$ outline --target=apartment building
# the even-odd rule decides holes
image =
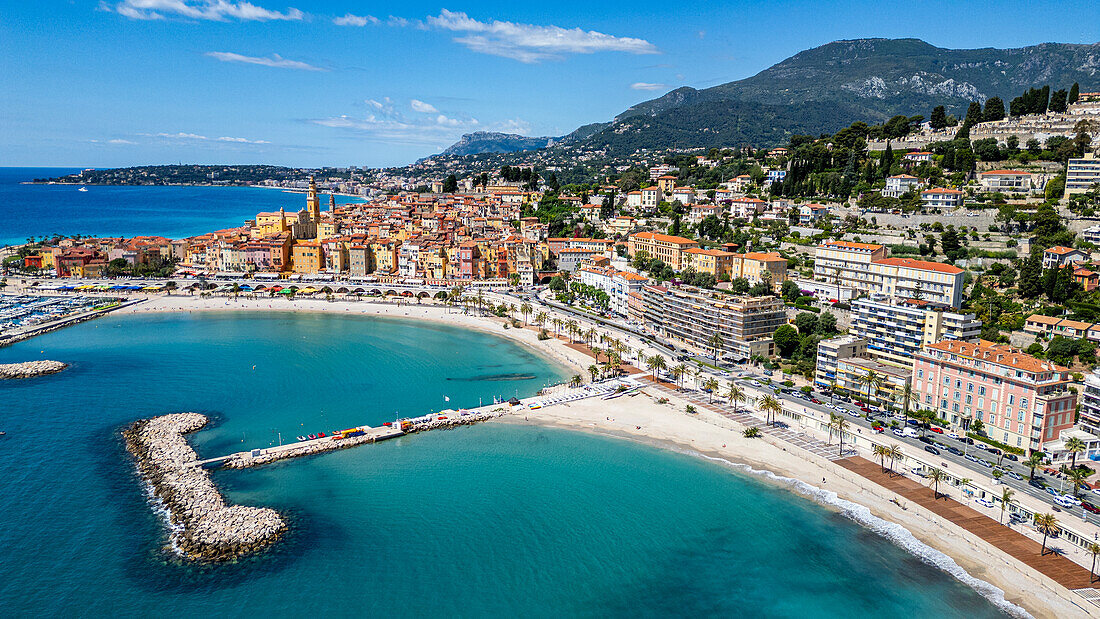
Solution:
[[[943,341],[929,346],[917,354],[912,377],[913,389],[920,400],[920,407],[936,411],[939,416],[953,425],[967,428],[976,420],[983,421],[986,435],[999,442],[1030,451],[1038,451],[1058,440],[1061,432],[1073,427],[1077,396],[1069,388],[1071,381],[1069,369],[1034,357],[1010,346],[983,341],[978,343]]]
[[[1060,246],[1056,246],[1045,249],[1043,253],[1042,266],[1043,269],[1059,268],[1079,262],[1088,260],[1090,256],[1088,252],[1068,247]]]
[[[914,191],[918,189],[922,186],[920,179],[914,176],[906,174],[899,174],[887,178],[885,187],[881,192],[883,196],[898,198],[910,191]]]
[[[862,298],[852,302],[850,331],[855,336],[866,340],[869,356],[877,361],[911,369],[916,354],[924,347],[945,340],[976,342],[980,338],[982,323],[975,315],[954,313],[925,302],[909,300],[895,302],[883,296],[875,298]]]
[[[854,357],[866,357],[868,348],[867,340],[853,335],[844,335],[834,338],[821,341],[818,346],[814,384],[823,387],[831,387],[837,380],[838,360]]]
[[[1092,187],[1100,182],[1100,160],[1094,152],[1089,152],[1082,158],[1069,159],[1068,163],[1064,197],[1087,192]]]
[[[982,189],[989,191],[1012,192],[1029,192],[1032,188],[1033,174],[1025,171],[1013,170],[991,170],[977,174]]]
[[[602,290],[608,294],[610,299],[609,310],[621,316],[628,316],[629,294],[634,293],[640,293],[643,287],[649,280],[644,276],[634,273],[618,270],[611,267],[601,267],[588,265],[578,269],[575,278],[582,283]]]
[[[691,239],[652,232],[641,232],[629,235],[627,245],[628,255],[632,258],[642,251],[651,258],[660,259],[676,271],[684,269],[683,253],[685,249],[698,248],[698,243]]]
[[[921,192],[922,207],[925,209],[950,210],[963,206],[964,192],[959,190],[946,188],[933,188]]]
[[[770,296],[756,297],[736,296],[690,288],[647,285],[642,290],[645,306],[645,324],[657,334],[708,351],[712,349],[710,340],[717,333],[723,341],[718,351],[744,360],[754,356],[771,357],[775,354],[772,336],[776,329],[787,322],[783,303],[778,297]]]

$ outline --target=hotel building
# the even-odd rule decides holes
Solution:
[[[892,303],[880,296],[876,299],[864,298],[853,301],[850,330],[853,335],[866,340],[869,355],[876,360],[908,369],[912,367],[915,356],[923,347],[945,340],[977,342],[981,333],[982,323],[975,315],[954,313],[928,303],[909,300]]]
[[[640,232],[628,236],[628,255],[632,258],[643,250],[649,257],[659,259],[677,271],[684,269],[683,252],[688,249],[698,248],[698,243],[691,239],[652,232]]]
[[[886,258],[886,248],[882,245],[833,241],[819,246],[816,251],[814,269],[815,278],[852,287],[863,292],[880,293],[899,298],[923,300],[936,304],[957,308],[961,306],[962,300],[964,270],[949,264],[905,258]]]
[[[932,410],[955,426],[969,427],[975,419],[984,422],[986,436],[1002,443],[1030,451],[1037,451],[1058,440],[1061,432],[1073,427],[1077,395],[1068,389],[1072,381],[1068,369],[1034,357],[1010,346],[983,341],[976,343],[944,341],[929,346],[917,354],[913,372],[913,390],[920,399],[920,407]]]
[[[1096,157],[1095,153],[1089,152],[1082,158],[1069,159],[1067,166],[1067,172],[1064,197],[1087,192],[1092,186],[1100,182],[1100,158]]]

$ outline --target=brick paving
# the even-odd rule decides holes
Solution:
[[[1089,571],[1071,560],[1053,553],[1041,555],[1041,544],[955,500],[941,496],[935,500],[932,490],[904,476],[882,472],[880,464],[855,456],[835,461],[840,465],[951,521],[1070,589],[1090,588],[1094,586]]]

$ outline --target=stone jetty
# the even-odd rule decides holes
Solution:
[[[60,372],[69,366],[62,362],[50,360],[40,360],[20,363],[8,364],[0,364],[0,379],[19,379],[30,378]]]
[[[209,561],[226,561],[263,549],[278,539],[287,528],[285,521],[274,509],[227,505],[205,469],[193,465],[198,457],[184,436],[205,426],[208,418],[198,413],[180,413],[161,416],[136,422],[123,431],[128,450],[133,454],[139,473],[151,486],[156,496],[163,501],[173,525],[172,543],[187,558]]]

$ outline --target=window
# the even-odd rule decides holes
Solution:
[[[1028,399],[1026,398],[1021,398],[1020,403],[1020,407],[1024,409],[1026,409],[1028,405]]]
[[[1017,447],[1020,447],[1022,443],[1021,444],[1022,439],[1021,437],[1017,437],[1016,442]]]
[[[962,383],[961,379],[956,379],[955,386],[957,388],[961,388],[962,384]]]
[[[973,383],[968,383],[967,386],[967,391],[972,393],[974,391],[974,387]]]
[[[983,419],[984,413],[983,411],[979,410],[978,410],[976,414],[976,416],[977,420],[981,421]]]
[[[955,391],[954,393],[954,397],[953,399],[957,401],[960,400],[961,396],[961,394],[959,391]]]
[[[924,377],[924,373],[922,369],[920,370],[918,370],[918,378],[922,378]]]
[[[946,376],[944,376],[944,385],[949,386],[950,384],[950,377]]]
[[[925,399],[926,403],[927,404],[931,405],[933,400],[933,398],[931,394],[927,394]]]
[[[979,395],[983,395],[984,396],[986,392],[986,388],[983,386],[979,386]]]
[[[946,409],[948,405],[948,401],[946,399],[942,399],[944,400],[941,400],[941,408],[945,408]]]
[[[1008,397],[1008,404],[1010,405],[1014,404],[1015,399],[1013,394],[1009,394]]]
[[[972,404],[972,398],[973,396],[968,394],[966,397],[966,403],[968,404]]]
[[[992,425],[996,425],[996,415],[992,414],[989,417],[989,424]]]
[[[954,403],[952,406],[952,410],[955,412],[959,412],[960,408],[959,404],[958,403]]]
[[[990,409],[991,413],[996,413],[997,411],[998,405],[997,407],[997,402],[991,402]]]
[[[1020,422],[1023,422],[1025,413],[1022,409],[1021,411],[1018,412],[1018,419],[1016,419]]]

